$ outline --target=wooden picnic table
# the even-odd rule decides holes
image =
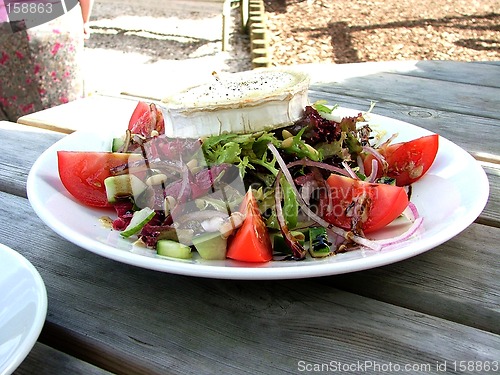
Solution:
[[[475,63],[420,61],[301,66],[312,75],[311,100],[323,99],[346,107],[367,109],[371,101],[377,101],[375,113],[411,123],[438,133],[464,149],[476,158],[488,176],[491,191],[486,207],[477,219],[461,233],[432,250],[403,261],[363,271],[308,279],[253,281],[190,277],[149,270],[102,257],[81,248],[55,234],[33,212],[26,194],[26,180],[30,168],[43,151],[70,132],[84,128],[104,126],[112,120],[127,124],[136,101],[130,98],[93,97],[23,117],[18,124],[1,122],[2,154],[0,165],[0,242],[18,251],[38,269],[46,285],[49,303],[45,326],[34,348],[15,373],[20,374],[44,373],[195,374],[363,373],[407,372],[416,374],[459,373],[498,373],[500,356],[500,277],[498,255],[500,236],[500,148],[498,144],[500,125],[500,62]]]

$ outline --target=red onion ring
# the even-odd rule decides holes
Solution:
[[[379,164],[376,159],[373,159],[372,162],[372,170],[370,176],[367,177],[368,181],[370,182],[374,182],[377,180],[378,168]]]

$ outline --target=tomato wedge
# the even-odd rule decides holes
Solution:
[[[97,152],[67,151],[57,151],[59,176],[63,184],[70,194],[74,196],[78,201],[86,205],[96,207],[109,207],[110,205],[107,200],[106,192],[104,184],[104,179],[110,176],[110,168],[125,164],[129,159],[130,155],[125,153]]]
[[[329,194],[322,194],[320,198],[320,206],[322,215],[326,221],[344,229],[359,232],[360,229],[365,233],[373,232],[386,226],[399,216],[405,209],[409,203],[407,194],[404,188],[391,185],[366,182],[339,175],[332,174],[327,180],[330,189]]]
[[[389,177],[396,179],[396,185],[401,186],[409,185],[417,181],[426,173],[433,163],[437,155],[439,144],[439,137],[437,134],[425,136],[406,142],[393,144],[378,150],[385,158],[388,164],[388,168],[385,174]],[[368,155],[364,161],[365,175],[371,175],[373,155]],[[379,168],[378,177],[382,177],[383,173],[380,163]]]
[[[246,195],[241,207],[240,211],[245,214],[245,219],[242,225],[230,241],[226,256],[229,258],[240,261],[258,263],[267,262],[272,260],[272,247],[268,231],[260,213],[257,203],[253,195],[250,190]]]
[[[164,134],[165,130],[163,113],[157,107],[153,102],[149,104],[143,101],[139,101],[130,118],[128,128],[133,134],[139,134],[145,137],[151,137],[152,132],[156,131],[160,134]]]
[[[131,129],[134,125],[134,124],[138,122],[139,118],[149,111],[149,106],[146,102],[140,101],[139,101],[136,106],[130,118],[128,128]]]

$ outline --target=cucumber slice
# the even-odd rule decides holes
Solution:
[[[188,246],[172,240],[158,240],[156,246],[157,254],[163,256],[181,259],[189,259],[192,257],[191,248]]]
[[[121,236],[127,238],[139,232],[155,215],[155,211],[149,207],[145,207],[139,211],[135,211],[129,224],[125,229],[125,230],[121,232]]]
[[[119,137],[117,138],[113,138],[112,143],[112,152],[116,152],[124,145],[125,141],[123,137]]]
[[[208,232],[203,234],[193,237],[192,241],[201,258],[208,260],[222,260],[226,259],[227,242],[227,238],[223,238],[219,232]]]
[[[117,200],[129,197],[137,197],[145,191],[148,186],[136,176],[131,174],[123,174],[125,175],[112,176],[108,177],[104,180],[104,184],[106,189],[107,199],[109,203],[115,203]]]
[[[330,255],[331,251],[330,246],[333,245],[329,241],[327,232],[324,227],[313,227],[309,229],[309,252],[312,257],[317,258],[325,257]]]

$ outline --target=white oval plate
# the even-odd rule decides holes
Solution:
[[[103,228],[98,218],[106,214],[113,216],[114,212],[86,207],[76,202],[63,186],[59,179],[56,150],[79,150],[98,151],[109,150],[112,136],[123,133],[124,129],[109,129],[101,134],[76,132],[62,139],[44,152],[34,164],[29,175],[27,185],[28,196],[33,209],[45,223],[61,236],[83,248],[108,258],[145,268],[166,272],[193,276],[230,279],[284,279],[314,277],[352,272],[389,264],[415,256],[441,244],[461,232],[477,218],[485,206],[489,192],[489,184],[485,173],[479,164],[466,151],[441,136],[438,154],[434,163],[426,175],[413,186],[412,200],[424,218],[423,225],[414,236],[390,249],[379,251],[359,250],[322,259],[308,259],[304,261],[275,261],[264,264],[245,264],[229,260],[219,261],[204,261],[198,258],[188,261],[181,261],[162,258],[133,245],[132,241],[121,238],[118,232]],[[397,141],[406,141],[433,133],[426,130],[404,122],[370,113],[370,126],[387,131],[388,135],[398,133]],[[394,234],[397,226],[392,224],[376,234],[376,238],[387,238]],[[339,110],[348,115],[357,114],[362,111],[343,108]]]
[[[38,272],[32,264],[21,255],[5,245],[0,244],[0,374],[10,374],[17,368],[30,352],[38,338],[46,318],[47,308],[47,296],[44,283]]]

